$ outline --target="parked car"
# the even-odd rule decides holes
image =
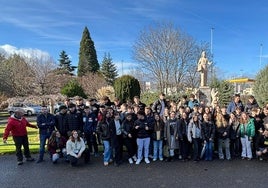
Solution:
[[[56,102],[53,107],[53,113],[55,114],[59,112],[59,107],[63,105],[66,105],[62,102]],[[50,111],[50,113],[52,113],[50,108],[51,108],[49,104],[48,106],[47,106]]]
[[[19,102],[11,104],[8,107],[8,111],[11,115],[12,114],[18,109],[19,109],[25,112],[24,113],[24,114],[30,116],[39,114],[41,111],[41,106],[33,104],[28,103],[24,103]]]

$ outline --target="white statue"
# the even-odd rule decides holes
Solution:
[[[218,101],[219,97],[218,99],[218,93],[217,89],[213,88],[211,90],[211,96],[212,100],[211,103],[214,109],[215,107],[216,105],[217,107]]]
[[[207,52],[203,51],[200,58],[198,62],[198,67],[197,71],[200,72],[201,77],[201,81],[200,85],[201,87],[206,86],[207,86],[207,78],[208,70],[207,65],[209,65],[213,62],[209,62],[207,58],[206,57],[206,53]]]

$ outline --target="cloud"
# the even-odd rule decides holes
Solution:
[[[18,48],[14,46],[7,44],[3,45],[0,45],[0,53],[4,54],[5,55],[10,56],[14,54],[16,54],[27,58],[31,58],[46,59],[50,59],[51,57],[48,52],[43,51],[38,49],[26,48]]]

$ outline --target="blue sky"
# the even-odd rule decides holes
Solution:
[[[222,1],[208,0],[117,0],[70,0],[66,1],[62,0],[14,0],[12,1],[0,0],[0,50],[22,52],[35,51],[47,53],[52,56],[56,62],[59,57],[60,51],[65,50],[70,56],[73,64],[76,65],[78,60],[79,45],[84,27],[88,27],[96,48],[99,62],[101,62],[105,52],[109,52],[114,62],[118,67],[119,73],[121,73],[123,61],[124,74],[128,71],[129,67],[133,67],[136,64],[132,58],[132,47],[134,42],[138,37],[141,30],[148,26],[160,21],[172,22],[177,27],[179,27],[199,42],[204,41],[211,43],[211,28],[214,28],[213,32],[212,49],[214,56],[214,61],[225,77],[241,76],[241,74],[253,76],[263,67],[267,64],[268,51],[267,24],[268,2],[265,0],[251,1],[247,0],[226,0]]]

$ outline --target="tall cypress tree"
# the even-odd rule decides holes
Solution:
[[[82,38],[80,42],[79,60],[78,67],[78,75],[79,77],[84,75],[88,72],[92,72],[94,73],[98,71],[100,67],[99,62],[98,64],[97,56],[95,48],[94,43],[91,38],[90,35],[89,31],[87,27],[86,26],[83,32]]]
[[[59,63],[59,67],[58,70],[60,74],[65,74],[74,75],[73,71],[77,68],[76,66],[72,66],[71,63],[71,61],[68,56],[66,52],[63,50],[62,52],[61,50],[59,61],[58,59]]]
[[[110,56],[110,53],[107,54],[105,53],[101,66],[101,70],[100,70],[106,81],[109,85],[113,85],[113,84],[115,80],[118,75],[118,72],[116,68],[115,64],[113,64],[112,59]]]

